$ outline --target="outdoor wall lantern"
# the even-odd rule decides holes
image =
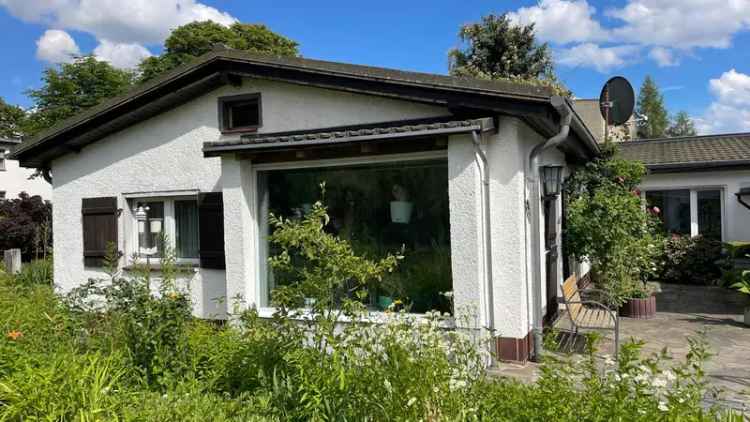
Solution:
[[[542,169],[543,196],[547,198],[555,197],[560,194],[562,185],[562,174],[563,166],[544,166]]]

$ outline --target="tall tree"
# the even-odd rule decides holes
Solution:
[[[663,97],[654,81],[650,76],[647,75],[640,89],[637,101],[637,112],[641,115],[646,116],[647,120],[640,125],[638,129],[638,137],[642,139],[647,139],[663,137],[666,135],[666,130],[669,124],[668,114],[664,104]]]
[[[209,51],[217,44],[223,44],[230,48],[248,51],[284,56],[299,56],[298,43],[281,35],[275,33],[263,25],[236,23],[227,27],[211,21],[189,23],[174,29],[165,42],[163,55],[146,58],[139,66],[141,73],[141,81],[149,80],[162,73],[189,61]]]
[[[58,67],[50,67],[45,70],[42,79],[44,84],[41,88],[28,91],[28,95],[34,100],[34,110],[29,117],[28,133],[32,134],[50,127],[63,120],[81,111],[97,104],[104,99],[124,93],[132,85],[134,76],[131,72],[115,68],[107,62],[101,61],[92,56],[76,58],[75,62],[62,64]]]
[[[19,138],[23,136],[26,123],[27,123],[27,114],[21,107],[7,103],[0,97],[0,138]]]
[[[694,123],[686,111],[679,111],[675,116],[672,121],[672,123],[666,132],[667,136],[672,137],[695,136],[697,133]]]
[[[548,45],[537,43],[534,32],[534,25],[514,25],[505,13],[499,16],[491,14],[483,17],[480,22],[467,24],[461,27],[458,37],[466,44],[464,49],[454,49],[449,52],[450,74],[458,76],[466,76],[490,79],[510,78],[555,80],[551,55]]]

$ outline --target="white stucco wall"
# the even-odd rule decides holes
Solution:
[[[533,288],[539,288],[542,299],[546,297],[543,231],[537,232],[539,255],[541,285],[534,282],[531,257],[526,248],[531,246],[531,219],[541,215],[541,202],[538,198],[530,202],[532,214],[527,215],[525,202],[526,196],[525,166],[532,148],[544,139],[521,121],[515,118],[501,117],[498,121],[497,133],[484,134],[483,141],[490,171],[490,194],[493,301],[494,323],[497,337],[524,338],[532,328],[532,310]],[[480,187],[481,180],[476,162],[474,147],[470,136],[455,136],[450,138],[448,150],[453,283],[457,303],[477,304],[484,321],[483,292],[483,256]],[[544,153],[539,161],[540,165],[565,165],[564,155],[555,149]],[[558,197],[557,218],[558,228],[562,219]],[[558,278],[562,276],[562,258],[558,262]]]
[[[255,261],[245,259],[249,252],[246,239],[250,207],[247,181],[239,163],[226,162],[223,167],[219,158],[203,158],[201,149],[204,142],[223,139],[218,128],[217,97],[246,93],[262,93],[263,126],[258,132],[273,132],[448,115],[447,109],[422,104],[314,88],[278,82],[246,79],[241,87],[226,86],[87,146],[79,153],[68,154],[53,161],[51,165],[53,177],[53,232],[55,248],[55,283],[63,290],[68,290],[93,277],[103,276],[98,269],[84,268],[81,217],[81,199],[90,197],[117,196],[124,212],[120,222],[119,248],[126,252],[135,249],[131,237],[121,233],[130,233],[130,215],[124,193],[177,191],[186,190],[206,192],[223,191],[225,195],[225,244],[227,248],[227,271],[201,269],[184,281],[189,282],[195,303],[195,314],[206,317],[224,313],[227,305],[218,303],[215,298],[231,298],[234,294],[255,295],[249,288],[253,284],[247,277],[253,270]]]
[[[5,158],[5,170],[0,170],[0,191],[4,191],[6,199],[13,199],[17,198],[19,193],[25,192],[32,196],[38,195],[47,200],[51,200],[52,186],[41,177],[39,177],[29,180],[29,178],[34,172],[34,170],[20,167],[18,161],[14,160],[10,160]],[[5,150],[7,156],[9,151]]]
[[[750,240],[750,211],[739,203],[735,195],[742,187],[750,187],[750,171],[725,171],[652,174],[645,176],[640,187],[642,190],[675,189],[688,189],[719,188],[723,190],[723,219],[722,228],[724,241],[733,241],[738,240],[745,241]],[[750,198],[746,197],[745,201],[750,203]]]

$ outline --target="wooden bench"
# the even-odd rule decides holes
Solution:
[[[577,276],[574,274],[564,281],[562,285],[563,301],[569,316],[574,334],[577,334],[579,329],[590,330],[610,330],[614,332],[615,357],[617,357],[619,346],[619,320],[617,311],[600,302],[592,300],[583,300],[578,285]],[[595,293],[597,292],[604,293],[599,290],[587,288],[583,293]]]

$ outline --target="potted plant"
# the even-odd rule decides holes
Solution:
[[[750,296],[750,271],[746,270],[742,274],[741,280],[735,283],[731,287],[736,289],[740,292],[746,295]],[[750,326],[750,304],[744,308],[744,323]]]
[[[408,201],[409,197],[407,190],[402,186],[398,184],[395,184],[392,189],[392,194],[395,200],[390,202],[390,207],[391,219],[393,223],[407,224],[410,222],[413,209],[413,203]]]
[[[623,292],[624,297],[619,307],[619,315],[625,317],[640,319],[649,319],[655,316],[656,312],[656,297],[653,291],[647,284],[636,281],[633,283],[627,283]]]

